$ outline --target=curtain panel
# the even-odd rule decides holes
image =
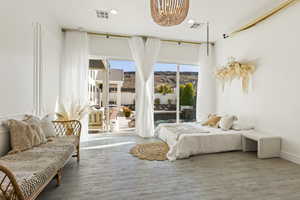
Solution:
[[[145,138],[154,136],[154,121],[153,96],[154,90],[153,86],[154,82],[154,75],[153,68],[159,53],[161,43],[160,39],[152,38],[133,37],[129,39],[129,43],[132,55],[136,65],[136,133],[140,136]]]
[[[58,102],[64,104],[67,109],[72,103],[83,105],[88,105],[88,68],[89,64],[88,55],[88,35],[86,32],[72,31],[65,32],[64,49],[62,60],[60,80],[60,96]],[[82,121],[82,135],[87,137],[88,131],[88,115]]]

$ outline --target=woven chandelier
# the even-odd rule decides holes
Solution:
[[[152,17],[156,23],[162,26],[172,26],[180,24],[186,19],[189,9],[189,0],[151,0],[151,11]]]

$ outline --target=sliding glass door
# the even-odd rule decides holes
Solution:
[[[186,65],[169,64],[157,63],[154,68],[154,116],[155,126],[157,126],[161,123],[173,123],[188,122],[192,122],[196,120],[196,105],[198,78],[198,66]]]
[[[196,121],[196,106],[197,96],[198,76],[198,67],[193,66],[189,65],[180,65],[180,69],[179,67],[180,73],[179,72],[180,79],[179,77],[180,83],[180,101],[179,99],[180,105],[180,121],[183,122],[191,122]]]
[[[109,115],[111,131],[114,132],[118,132],[120,131],[125,132],[130,131],[130,132],[134,131],[135,127],[135,99],[136,95],[135,86],[135,64],[133,61],[123,60],[109,60],[110,72],[110,76],[109,99],[110,115]]]
[[[154,117],[155,125],[162,123],[176,123],[177,117],[177,64],[156,64],[154,68]]]

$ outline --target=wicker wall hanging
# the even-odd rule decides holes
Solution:
[[[151,11],[152,17],[156,23],[162,26],[172,26],[177,25],[181,23],[186,19],[189,9],[189,0],[151,0]]]
[[[242,88],[243,92],[248,93],[249,87],[249,83],[255,70],[255,66],[250,64],[243,63],[237,62],[234,58],[230,58],[226,66],[221,68],[216,71],[216,78],[221,82],[222,86],[222,90],[224,91],[226,81],[227,82],[231,83],[233,79],[240,79],[241,81]]]

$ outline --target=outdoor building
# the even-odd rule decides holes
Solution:
[[[110,69],[109,72],[109,104],[111,105],[115,105],[119,107],[122,105],[122,98],[121,89],[123,85],[124,81],[124,74],[123,70],[115,69]],[[98,86],[100,89],[101,92],[102,90],[105,73],[98,73],[98,74],[95,81]],[[99,98],[101,98],[101,93]]]

